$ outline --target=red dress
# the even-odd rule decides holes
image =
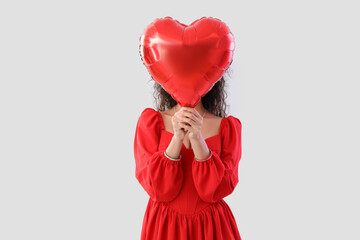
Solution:
[[[182,143],[181,152],[182,157],[180,161],[176,161],[169,159],[163,154],[172,139],[173,133],[166,131],[161,113],[151,108],[146,108],[141,113],[137,123],[134,141],[134,154],[136,166],[135,174],[138,181],[150,197],[147,206],[144,216],[141,234],[141,240],[241,240],[235,219],[229,207],[223,198],[232,193],[238,182],[238,167],[241,156],[241,121],[231,115],[222,119],[219,134],[205,139],[208,147],[214,153],[210,159],[202,162],[195,160],[192,148],[188,149]]]

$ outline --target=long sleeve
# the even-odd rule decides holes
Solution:
[[[230,115],[229,117],[225,119],[224,127],[220,129],[222,140],[222,147],[220,157],[216,152],[212,151],[212,155],[207,161],[198,161],[194,158],[192,165],[192,173],[195,186],[200,197],[203,201],[210,202],[215,202],[231,194],[239,181],[238,176],[238,167],[241,157],[242,150],[241,149],[241,131],[242,125],[239,119]]]
[[[135,176],[144,189],[153,200],[165,202],[170,201],[176,197],[180,191],[183,181],[183,172],[180,161],[175,161],[166,157],[163,152],[158,150],[160,137],[160,126],[162,119],[160,119],[157,112],[151,108],[147,108],[142,111],[137,122],[134,140],[134,154],[136,167],[135,168]]]

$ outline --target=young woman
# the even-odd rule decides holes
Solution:
[[[148,107],[142,111],[137,123],[134,141],[134,153],[136,166],[135,174],[138,181],[150,197],[143,220],[141,240],[241,240],[237,225],[231,210],[223,198],[232,193],[238,182],[238,167],[241,156],[241,123],[239,119],[231,115],[225,116],[225,103],[224,78],[222,77],[194,108],[182,107],[163,89],[161,85],[155,82],[155,93],[157,104],[157,110]]]

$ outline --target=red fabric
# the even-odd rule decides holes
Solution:
[[[135,171],[135,176],[150,198],[144,216],[141,235],[141,240],[241,240],[235,219],[231,210],[223,198],[232,193],[238,182],[238,167],[241,156],[241,124],[240,120],[231,115],[222,119],[219,134],[205,139],[208,147],[214,153],[209,160],[201,162],[195,160],[192,149],[188,149],[182,143],[181,152],[183,158],[179,161],[174,161],[167,158],[163,154],[170,142],[173,134],[165,130],[161,113],[151,108],[146,108],[141,113],[136,126],[134,142],[134,154],[136,166]]]

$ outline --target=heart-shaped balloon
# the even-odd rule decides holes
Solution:
[[[168,16],[167,17],[154,20],[144,31],[140,38],[140,47],[139,51],[143,62],[147,68],[153,79],[157,82],[177,101],[180,106],[191,107],[195,107],[206,93],[211,90],[214,84],[221,78],[225,71],[232,62],[235,45],[234,38],[226,24],[217,18],[209,17],[203,17],[195,21],[188,26]]]

